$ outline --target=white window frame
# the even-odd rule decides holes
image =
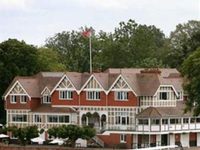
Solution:
[[[20,98],[20,103],[24,104],[27,103],[27,96],[25,95],[21,95]],[[24,100],[25,100],[25,101],[24,102]]]
[[[54,123],[61,124],[68,124],[72,121],[70,121],[70,118],[71,120],[70,115],[47,115],[47,122],[51,124],[56,124]],[[68,122],[62,122],[60,121],[60,117],[63,117],[66,116],[68,117]],[[50,122],[49,117],[56,117],[56,120],[58,121],[51,121]]]
[[[43,95],[42,100],[43,103],[46,104],[50,104],[51,102],[51,96],[49,95],[45,95],[47,94]]]
[[[127,134],[120,134],[120,143],[127,143],[126,138],[127,138],[126,135]]]
[[[115,100],[120,101],[128,101],[128,91],[115,91]],[[118,96],[118,94],[119,94],[119,95]]]
[[[28,122],[28,115],[26,114],[13,114],[11,118],[13,124],[14,123],[23,123]],[[14,122],[13,117],[16,117],[17,119],[17,115],[19,118],[19,116],[24,117],[22,116],[26,116],[26,121],[23,120],[23,117],[22,120],[23,121],[17,121],[19,120],[15,121]]]
[[[101,92],[99,91],[88,91],[87,90],[86,95],[87,100],[92,100],[99,101],[101,98]]]
[[[177,99],[178,101],[182,101],[183,99],[183,91],[179,91],[181,92],[178,92],[178,96]]]
[[[168,93],[169,92],[161,91],[159,93],[159,99],[164,101],[169,100]],[[166,94],[166,98],[165,100],[162,96],[162,93],[165,93]]]
[[[59,91],[59,98],[60,100],[73,100],[73,91],[70,90],[61,90]],[[61,94],[61,92],[67,92],[66,95],[65,94]],[[69,93],[71,93],[71,98]],[[66,97],[65,97],[66,96]]]
[[[17,103],[17,96],[15,95],[10,95],[10,103],[15,104]]]
[[[34,123],[41,123],[42,121],[42,116],[37,114],[35,114],[34,117]]]

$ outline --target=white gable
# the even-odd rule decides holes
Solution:
[[[26,94],[26,93],[18,82],[17,82],[10,92],[9,94]]]
[[[79,90],[79,94],[82,90],[89,91],[104,91],[105,93],[105,91],[102,86],[98,81],[92,74],[90,77],[82,87],[80,91]]]
[[[118,80],[115,81],[111,88],[111,90],[115,91],[116,90],[123,90],[121,91],[126,90],[130,91],[131,90],[127,83],[125,81],[122,77],[119,77]]]
[[[27,95],[30,99],[30,97],[26,91],[19,82],[20,81],[16,81],[15,83],[10,89],[5,96],[5,100],[9,94],[12,95]]]
[[[43,91],[42,90],[41,95],[50,95],[50,91],[46,86]]]
[[[66,89],[75,90],[74,86],[73,85],[69,79],[65,76],[64,77],[59,83],[56,88],[58,90]]]
[[[85,89],[102,89],[102,88],[95,78],[93,76],[89,81],[85,87]]]

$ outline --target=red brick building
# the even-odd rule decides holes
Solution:
[[[101,146],[112,147],[121,143],[125,144],[127,148],[142,147],[161,145],[173,145],[181,142],[183,146],[187,147],[192,146],[200,146],[200,118],[194,117],[190,113],[183,114],[184,104],[184,92],[182,86],[183,80],[179,72],[175,69],[109,69],[103,72],[90,74],[88,73],[66,72],[42,72],[30,77],[16,77],[10,85],[4,94],[5,104],[5,108],[7,112],[7,126],[11,126],[15,125],[19,127],[32,125],[36,125],[41,129],[45,129],[45,132],[49,127],[67,124],[89,125],[94,127],[97,132],[96,140]],[[48,138],[46,132],[42,137]]]

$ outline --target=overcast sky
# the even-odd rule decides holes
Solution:
[[[130,18],[141,24],[154,25],[159,28],[168,36],[170,31],[174,30],[176,25],[179,23],[184,23],[190,20],[200,20],[200,0],[0,0],[0,42],[1,42],[10,38],[15,38],[26,41],[28,44],[32,44],[40,46],[45,43],[45,39],[59,32],[64,31],[79,30],[81,26],[92,26],[97,31],[102,30],[112,32],[121,20],[127,22]]]

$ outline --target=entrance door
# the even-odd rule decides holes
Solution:
[[[163,134],[162,136],[161,134],[161,145],[163,146],[167,146],[168,144],[168,135],[167,134]]]
[[[189,138],[191,148],[193,146],[197,146],[197,133],[190,133]]]

